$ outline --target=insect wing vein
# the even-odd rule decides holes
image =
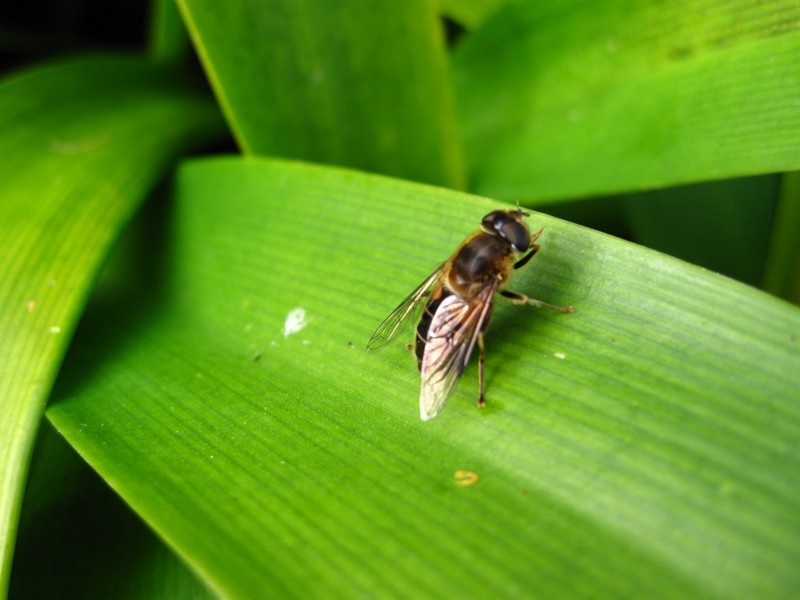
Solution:
[[[429,295],[430,290],[438,284],[445,267],[444,263],[435,270],[390,313],[378,327],[372,335],[367,346],[367,350],[379,348],[387,344],[393,340],[401,329],[401,326],[419,305],[421,300]]]
[[[476,298],[468,302],[455,295],[450,295],[441,302],[433,318],[428,333],[421,369],[420,415],[423,420],[429,420],[438,414],[454,390],[464,370],[476,343],[479,334],[484,328],[484,324],[490,313],[493,296],[497,286],[493,284],[485,287]]]

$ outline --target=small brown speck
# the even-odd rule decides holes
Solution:
[[[260,352],[258,353],[256,353],[252,358],[253,362],[259,362],[262,356]]]

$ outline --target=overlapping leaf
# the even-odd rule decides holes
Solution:
[[[454,79],[472,191],[505,199],[558,200],[800,168],[797,141],[800,137],[800,70],[796,69],[800,46],[800,8],[795,3],[705,0],[678,3],[568,0],[556,2],[517,1],[505,3],[489,21],[466,38],[454,56]]]
[[[46,65],[5,80],[0,86],[0,226],[4,252],[0,261],[0,357],[0,491],[0,591],[7,585],[18,512],[33,443],[56,372],[101,263],[116,235],[177,154],[222,131],[216,107],[187,87],[184,80],[141,59],[107,56],[76,59]]]
[[[464,180],[461,149],[455,129],[455,118],[442,32],[432,3],[426,0],[378,3],[368,0],[321,2],[314,0],[245,0],[223,4],[207,0],[178,0],[207,73],[241,148],[247,153],[264,154],[350,166],[452,187],[463,187]]]
[[[348,171],[259,160],[220,159],[190,164],[178,176],[165,266],[159,283],[123,308],[95,307],[67,365],[48,416],[109,484],[219,592],[228,597],[291,595],[565,596],[782,597],[798,587],[798,470],[800,315],[797,309],[750,288],[636,246],[534,213],[533,226],[546,225],[541,254],[516,276],[513,289],[577,309],[572,315],[498,304],[488,339],[488,409],[475,408],[475,370],[468,369],[459,391],[438,419],[424,424],[417,417],[418,374],[402,344],[366,356],[362,349],[379,320],[455,246],[496,202]],[[454,475],[461,469],[478,474],[477,484],[461,488]]]

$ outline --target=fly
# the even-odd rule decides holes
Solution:
[[[449,259],[443,263],[397,306],[374,332],[367,346],[367,350],[382,346],[394,339],[403,321],[413,313],[415,308],[425,302],[416,330],[415,352],[421,376],[420,415],[425,422],[437,415],[453,392],[476,345],[479,349],[479,406],[485,406],[484,371],[485,356],[484,335],[492,313],[495,293],[499,293],[515,303],[546,307],[565,313],[574,312],[573,306],[557,306],[505,289],[513,271],[527,264],[541,247],[536,243],[544,228],[532,235],[524,219],[530,214],[518,208],[514,210],[499,210],[491,212],[482,219],[481,228],[466,239]]]

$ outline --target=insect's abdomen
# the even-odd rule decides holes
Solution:
[[[418,369],[421,369],[422,362],[427,341],[430,327],[433,318],[440,304],[449,294],[442,294],[428,302],[423,311],[417,326],[415,344],[415,352],[418,363]]]

